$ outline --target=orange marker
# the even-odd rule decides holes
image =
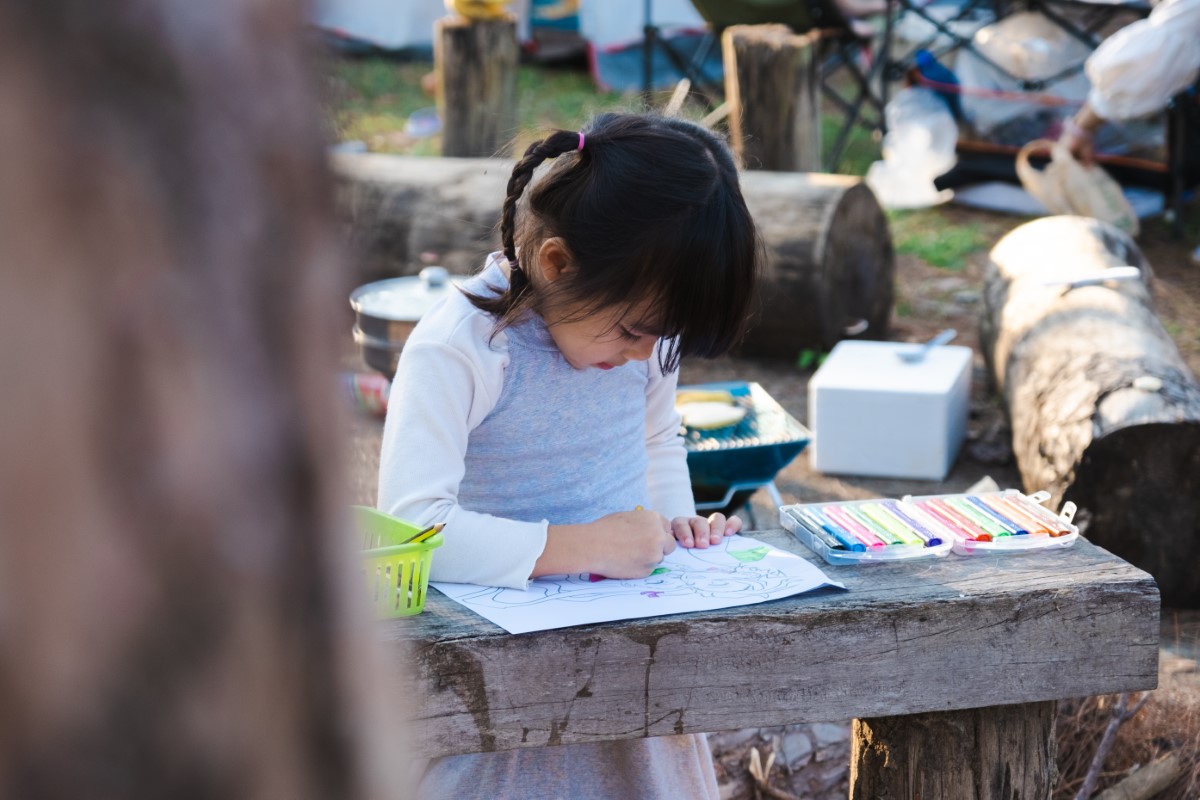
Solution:
[[[1051,530],[1041,521],[1031,515],[1017,504],[1008,502],[1007,498],[992,496],[978,496],[982,501],[993,508],[999,513],[1009,516],[1012,520],[1019,523],[1025,527],[1031,535],[1051,535]]]

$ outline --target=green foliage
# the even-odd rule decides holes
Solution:
[[[870,165],[881,158],[881,148],[875,137],[874,133],[860,126],[855,126],[850,132],[836,172],[864,177]],[[842,124],[841,115],[825,113],[822,117],[822,159],[827,163]]]
[[[824,362],[829,354],[818,349],[806,348],[800,352],[796,362],[797,368],[803,371],[816,368]]]
[[[914,255],[932,266],[952,271],[961,271],[966,265],[966,261],[969,256],[988,247],[993,239],[983,226],[973,221],[951,225],[937,209],[916,211],[897,211],[887,212],[897,253]]]

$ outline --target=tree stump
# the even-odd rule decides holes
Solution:
[[[1194,568],[1200,549],[1200,388],[1154,313],[1147,283],[1137,282],[1067,289],[1042,285],[1045,278],[1087,277],[1114,265],[1140,266],[1148,283],[1151,271],[1131,238],[1110,225],[1077,216],[1039,219],[1016,228],[993,248],[985,277],[986,312],[981,321],[981,340],[993,378],[1005,398],[1011,419],[1014,451],[1026,490],[1050,490],[1055,506],[1069,499],[1080,506],[1079,519],[1088,538],[1156,576],[1165,605],[1195,606],[1200,600],[1200,572]]]
[[[722,40],[731,145],[747,169],[790,171],[817,171],[821,170],[820,66],[817,46],[819,35],[815,32],[797,36],[786,24],[736,25],[725,29]]]
[[[517,130],[516,77],[519,52],[515,18],[471,21],[454,15],[436,20],[434,34],[434,57],[437,80],[437,102],[442,124],[442,155],[452,157],[479,157],[500,155]]]
[[[954,798],[958,800],[1032,800],[1050,797],[1057,779],[1054,730],[1056,702],[1039,702],[1022,704],[869,719],[856,719],[853,724],[850,784],[850,800],[872,800],[910,798]]]
[[[189,0],[80,2],[0,0],[0,149],[11,154],[0,187],[0,356],[7,377],[0,423],[0,708],[0,796],[17,798],[344,798],[384,797],[404,783],[393,719],[367,643],[372,634],[347,530],[335,388],[338,332],[333,308],[345,280],[333,271],[337,247],[317,93],[303,52],[308,7],[287,0],[197,5]]]
[[[845,337],[884,338],[893,302],[894,254],[888,223],[872,192],[858,179],[847,176],[756,171],[741,174],[742,190],[766,248],[766,265],[750,331],[742,347],[745,354],[794,359],[805,348],[828,349]],[[411,158],[371,154],[336,155],[334,165],[341,178],[340,203],[362,266],[357,277],[362,282],[392,275],[415,274],[422,266],[420,255],[428,251],[454,273],[477,271],[487,253],[500,248],[496,228],[512,161]]]

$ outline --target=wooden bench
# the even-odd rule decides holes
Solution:
[[[404,646],[415,672],[413,727],[427,756],[855,718],[851,776],[851,798],[1048,798],[1055,779],[1053,724],[1058,699],[1153,688],[1157,685],[1159,597],[1151,576],[1083,540],[1065,552],[1007,557],[944,558],[885,567],[822,567],[849,587],[732,609],[511,635],[433,591],[421,616],[382,624],[390,640]],[[778,529],[752,535],[815,560],[791,535]]]

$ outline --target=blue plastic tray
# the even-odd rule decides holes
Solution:
[[[702,431],[684,428],[683,435],[692,486],[721,490],[733,485],[767,484],[803,450],[811,440],[811,432],[789,414],[757,383],[735,382],[680,386],[678,390],[728,390],[748,413],[738,425],[713,431]]]

